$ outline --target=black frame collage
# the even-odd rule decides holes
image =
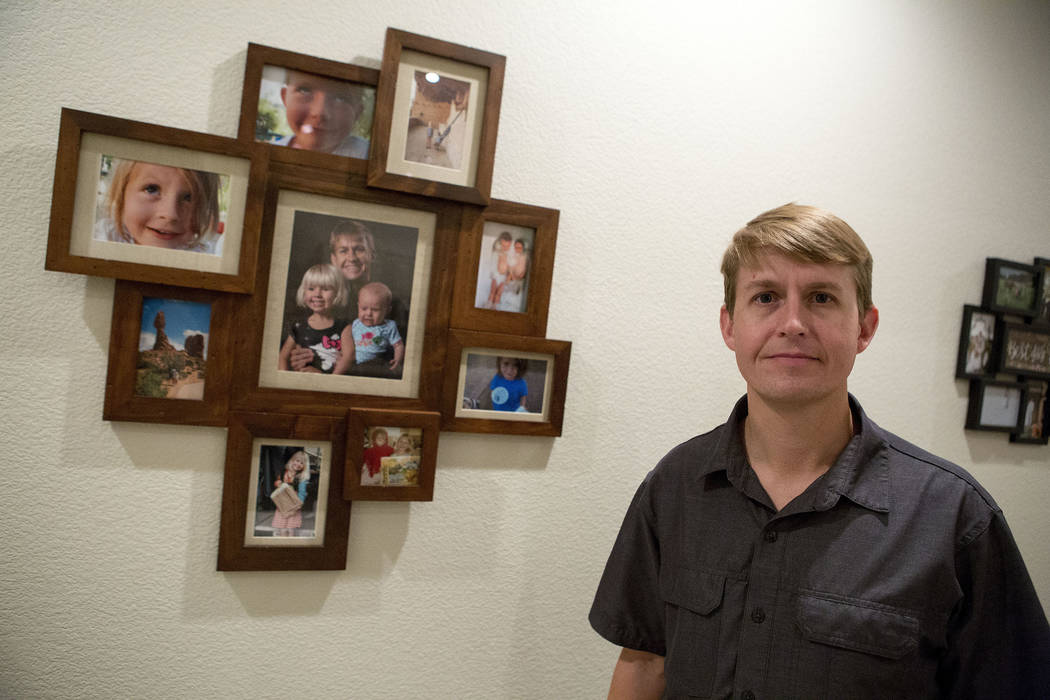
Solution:
[[[1050,384],[1050,258],[1037,257],[1031,265],[998,258],[987,258],[981,306],[964,304],[955,377],[969,380],[969,401],[965,425],[966,429],[1009,433],[1009,442],[1046,445],[1050,442],[1050,413],[1047,406],[1047,395]]]
[[[236,140],[69,109],[62,109],[45,269],[116,278],[103,419],[227,427],[218,570],[345,569],[351,500],[430,501],[433,497],[439,431],[558,436],[562,431],[571,342],[545,338],[559,216],[556,209],[494,199],[490,195],[505,64],[504,56],[390,28],[378,70],[249,43]]]

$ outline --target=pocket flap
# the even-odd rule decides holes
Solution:
[[[672,576],[664,578],[661,587],[664,601],[703,615],[709,614],[720,606],[723,598],[726,577],[723,575],[679,567]]]
[[[899,659],[917,647],[920,627],[918,618],[902,610],[866,601],[842,599],[804,593],[799,596],[797,622],[802,634],[811,641],[868,653],[891,659]]]

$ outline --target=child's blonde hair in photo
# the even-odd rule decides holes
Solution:
[[[192,199],[195,204],[193,228],[198,240],[207,235],[215,237],[222,235],[217,231],[220,218],[220,209],[218,195],[220,179],[218,174],[170,166],[160,166],[171,168],[180,172],[190,186]],[[126,187],[139,161],[119,159],[113,159],[117,164],[112,177],[106,197],[106,211],[123,237],[127,238],[122,225],[124,210]]]
[[[324,289],[336,290],[336,294],[333,300],[333,306],[342,306],[346,304],[347,294],[342,274],[331,264],[324,263],[314,265],[305,272],[296,294],[296,302],[299,307],[307,308],[305,295],[308,287],[313,286],[318,286]]]
[[[296,474],[296,479],[303,482],[309,481],[310,475],[310,462],[307,454],[304,451],[300,450],[292,454],[287,461],[285,467],[285,471],[289,470],[293,461],[299,460],[304,466],[303,470]]]

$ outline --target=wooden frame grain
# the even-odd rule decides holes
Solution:
[[[231,407],[240,410],[325,415],[343,415],[350,407],[383,408],[395,410],[436,410],[440,401],[456,247],[456,235],[459,229],[462,205],[451,202],[367,188],[356,178],[289,166],[274,166],[268,183],[254,295],[236,300],[235,309],[237,336],[244,341],[238,361],[234,363]],[[299,192],[434,214],[436,222],[432,247],[417,396],[388,396],[260,386],[261,345],[266,320],[277,205],[281,191]]]
[[[230,331],[233,296],[213,291],[117,280],[115,287],[103,415],[104,420],[219,426],[226,426],[231,360],[229,352]],[[144,298],[156,298],[209,304],[211,308],[208,335],[203,399],[161,398],[146,397],[136,394],[137,366]]]
[[[464,214],[460,246],[461,253],[457,260],[451,323],[452,327],[472,330],[541,337],[545,336],[553,272],[559,216],[558,210],[501,200],[493,200],[489,206],[480,210],[469,206]],[[530,252],[526,308],[523,313],[481,308],[476,307],[476,294],[483,257],[489,253],[481,248],[486,225],[499,223],[535,229],[533,248]]]
[[[441,416],[438,412],[396,411],[354,408],[349,411],[348,440],[344,487],[344,497],[351,500],[408,501],[432,501],[433,497],[438,439],[440,428]],[[422,429],[422,446],[420,458],[418,481],[416,485],[400,486],[364,484],[362,476],[364,464],[364,439],[368,427],[393,427]]]
[[[286,68],[335,80],[359,84],[374,93],[379,79],[379,71],[371,68],[330,60],[253,43],[249,43],[247,50],[238,137],[243,141],[256,142],[256,124],[264,67],[269,66]],[[364,175],[367,169],[367,159],[344,156],[267,144],[271,160]]]
[[[491,186],[506,59],[500,55],[388,27],[386,35],[376,101],[376,112],[371,153],[368,168],[368,185],[477,204],[488,204]],[[479,137],[472,144],[471,160],[477,163],[472,183],[460,184],[393,172],[389,160],[392,148],[404,149],[404,141],[393,142],[392,137],[401,62],[406,52],[410,55],[422,54],[427,57],[454,62],[463,66],[482,70],[486,77],[486,84]]]
[[[449,431],[554,436],[561,436],[572,342],[547,339],[454,329],[449,329],[447,350],[448,366],[445,376],[442,398],[442,428]],[[549,360],[545,373],[546,409],[540,415],[488,410],[463,410],[464,398],[461,393],[468,359],[471,354],[490,355],[502,354],[527,358],[532,357]]]
[[[154,283],[243,293],[253,289],[263,189],[267,167],[266,151],[259,145],[216,136],[63,108],[61,116],[45,269]],[[81,192],[82,209],[90,203],[94,192],[87,190],[97,182],[97,169],[92,182],[80,182],[79,170],[90,165],[81,161],[81,143],[88,136],[149,148],[159,148],[188,157],[215,156],[231,158],[241,162],[241,168],[247,171],[243,208],[235,207],[232,213],[240,220],[236,250],[224,250],[222,256],[214,256],[216,265],[230,257],[229,271],[201,270],[203,254],[156,249],[129,251],[146,247],[102,242],[103,246],[128,246],[112,249],[114,254],[131,255],[155,251],[172,261],[172,266],[99,257],[71,252],[75,232],[90,226],[84,211],[75,217],[78,193]],[[223,235],[234,232],[232,226]]]
[[[232,412],[229,419],[217,567],[221,571],[300,570],[345,570],[351,504],[342,498],[341,490],[345,460],[346,417],[304,416]],[[250,483],[252,458],[256,439],[317,441],[328,445],[330,457],[325,503],[323,537],[321,546],[250,546],[246,544],[245,526],[249,511],[248,499],[258,486]]]

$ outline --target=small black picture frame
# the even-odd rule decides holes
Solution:
[[[970,382],[969,400],[965,428],[971,430],[1021,433],[1023,415],[1021,409],[1025,384],[1018,382],[975,379]]]
[[[1032,320],[1032,324],[1043,325],[1050,325],[1050,258],[1035,257],[1034,264],[1039,271],[1036,301],[1035,314]]]
[[[997,350],[996,367],[998,371],[1023,376],[1027,378],[1050,379],[1050,328],[1036,325],[1011,322],[1001,319],[997,331]]]
[[[1021,432],[1009,434],[1011,443],[1046,445],[1050,442],[1050,423],[1046,403],[1048,383],[1044,381],[1030,381],[1025,383],[1021,409]]]
[[[1037,266],[996,258],[987,258],[982,301],[982,306],[993,311],[1031,318],[1036,315],[1039,270]]]
[[[955,377],[962,379],[994,378],[997,358],[999,322],[997,314],[987,309],[967,304],[963,308],[963,313]]]

